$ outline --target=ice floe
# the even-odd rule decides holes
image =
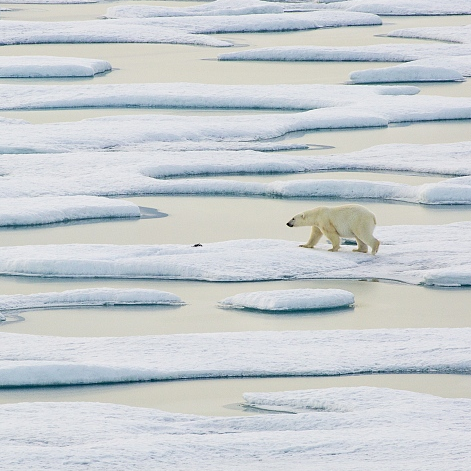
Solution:
[[[133,107],[188,108],[260,109],[298,109],[305,110],[354,104],[381,95],[415,95],[420,91],[417,87],[407,86],[398,87],[384,86],[370,87],[366,86],[350,87],[343,85],[219,85],[192,83],[144,83],[139,84],[73,85],[62,86],[58,85],[0,85],[0,109],[6,110],[19,109],[41,109],[87,107]]]
[[[468,0],[448,0],[445,2],[438,2],[434,0],[414,0],[413,2],[406,0],[348,0],[344,1],[332,0],[320,0],[319,4],[319,8],[337,9],[355,12],[361,12],[372,13],[385,16],[389,15],[393,16],[436,15],[462,15],[471,14],[471,6]]]
[[[331,247],[323,242],[314,249],[299,248],[296,242],[268,239],[244,239],[204,244],[197,248],[185,245],[168,244],[164,245],[91,245],[83,244],[0,247],[0,274],[49,277],[110,278],[146,278],[233,282],[292,279],[375,279],[399,281],[414,284],[426,284],[446,285],[455,284],[460,273],[459,285],[471,286],[471,222],[461,222],[452,224],[433,226],[422,225],[380,226],[376,228],[375,235],[382,243],[377,256],[352,252],[351,247],[342,246],[337,254],[326,250]],[[309,233],[299,232],[302,241]],[[453,278],[446,277],[451,270]]]
[[[471,44],[471,25],[467,25],[463,26],[424,27],[395,30],[387,34],[387,36],[392,37],[412,38],[419,39],[431,39],[441,41],[447,41],[456,43]]]
[[[91,149],[106,149],[143,143],[181,141],[258,141],[279,137],[291,132],[312,130],[375,127],[384,127],[394,123],[463,119],[471,119],[471,98],[416,95],[383,95],[373,94],[336,98],[301,99],[297,106],[305,106],[316,103],[325,107],[304,112],[272,114],[224,116],[191,116],[155,115],[111,116],[68,123],[51,123],[34,125],[19,121],[5,120],[0,137],[0,153],[57,152]],[[283,106],[283,100],[268,98],[258,100],[258,106]],[[32,109],[27,100],[13,97],[11,88],[7,94],[17,106],[22,102],[27,109]],[[284,106],[295,106],[297,100],[286,98]],[[76,107],[83,106],[87,99],[77,99]],[[144,94],[136,99],[143,104],[146,98]],[[224,101],[223,97],[212,102],[213,106]],[[108,107],[122,99],[110,100]],[[55,99],[50,96],[49,101],[51,107]],[[247,97],[248,102],[254,103],[254,99]],[[414,94],[417,87],[409,87]],[[196,103],[194,99],[187,100],[183,101]],[[345,85],[347,89],[357,88]],[[55,100],[55,107],[61,101]],[[175,97],[173,105],[179,101]],[[39,106],[39,97],[35,106]]]
[[[4,206],[5,222],[9,224],[35,224],[62,220],[95,217],[139,217],[139,207],[115,199],[97,198],[66,198],[76,195],[106,196],[117,195],[169,194],[220,195],[295,198],[333,197],[351,199],[365,198],[404,201],[417,204],[471,204],[471,165],[469,158],[471,142],[447,144],[420,145],[402,144],[382,145],[351,153],[316,156],[302,156],[252,151],[164,151],[160,150],[67,153],[63,154],[17,154],[13,160],[9,154],[0,156],[0,201],[7,201]],[[327,170],[397,171],[430,174],[457,175],[439,182],[415,186],[385,181],[341,180],[329,179],[309,179],[265,182],[196,178],[211,175],[294,173],[307,172],[318,172]],[[55,201],[32,197],[63,196]]]
[[[219,302],[220,307],[241,309],[244,308],[266,311],[284,312],[288,311],[329,309],[354,305],[354,295],[350,292],[339,289],[292,289],[290,290],[283,290],[265,291],[241,293],[224,299]]]
[[[471,373],[469,327],[456,329],[385,329],[269,332],[265,331],[197,334],[180,334],[155,336],[107,337],[53,337],[6,333],[0,332],[0,386],[34,386],[187,379],[202,378],[333,375],[369,373]]]
[[[91,76],[111,70],[111,64],[103,60],[68,57],[40,56],[2,56],[0,59],[0,77],[29,77],[34,78],[57,77],[80,77]]]
[[[0,34],[0,44],[75,43],[117,43],[121,42],[140,43],[164,43],[193,44],[224,47],[233,46],[231,42],[209,36],[216,33],[289,31],[315,29],[319,28],[364,25],[381,25],[381,19],[374,14],[334,11],[315,11],[300,13],[228,15],[141,18],[131,18],[64,22],[18,21],[3,20]]]
[[[66,308],[77,306],[127,305],[140,305],[144,304],[153,305],[179,305],[183,304],[181,298],[173,294],[168,292],[150,289],[124,289],[102,288],[90,288],[88,289],[79,289],[56,292],[38,293],[26,295],[0,295],[0,311],[5,314],[8,311]]]
[[[0,226],[15,226],[37,224],[44,224],[86,219],[107,218],[119,218],[140,217],[139,207],[133,203],[126,201],[101,197],[89,196],[79,196],[51,197],[38,197],[0,198]]]
[[[455,70],[444,67],[432,66],[422,66],[415,64],[383,68],[359,71],[355,71],[350,74],[350,80],[354,83],[376,83],[399,82],[419,82],[454,81],[463,81],[465,80],[462,74]]]
[[[456,56],[465,56],[471,54],[471,45],[467,44],[380,44],[360,46],[284,46],[255,49],[219,54],[217,60],[289,61],[325,61],[404,62],[440,56],[444,59]]]
[[[320,469],[327,471],[357,471],[361,462],[361,470],[391,469],[405,471],[415,469],[467,471],[471,453],[471,436],[470,429],[471,401],[467,399],[452,399],[398,390],[360,387],[266,393],[247,393],[243,396],[249,404],[259,408],[294,411],[294,414],[264,414],[246,417],[209,417],[169,413],[157,410],[113,404],[75,402],[1,404],[0,409],[0,438],[2,442],[2,461],[10,471],[22,471],[28,468],[56,469],[59,462],[61,470],[72,471],[83,465],[96,469],[112,469],[120,471],[135,468],[148,471],[157,467],[162,470],[191,471],[200,469],[251,470],[269,469],[283,471],[295,465],[297,471]]]
[[[174,16],[196,16],[229,15],[268,14],[269,13],[283,13],[286,9],[284,5],[274,2],[267,2],[259,0],[228,0],[217,0],[200,5],[185,7],[173,7],[142,5],[121,5],[108,8],[106,14],[106,18],[142,18]]]

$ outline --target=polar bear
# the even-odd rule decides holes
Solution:
[[[372,255],[377,253],[380,243],[373,235],[376,223],[376,218],[374,214],[366,208],[357,204],[348,204],[334,207],[321,206],[296,215],[286,224],[290,227],[313,226],[310,237],[306,244],[300,245],[300,247],[313,248],[324,234],[331,242],[333,247],[329,250],[334,252],[338,251],[340,246],[340,237],[354,237],[358,245],[354,251],[364,253],[368,253],[368,245],[372,248]]]

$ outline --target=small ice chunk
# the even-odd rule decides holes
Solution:
[[[269,311],[319,310],[349,306],[354,303],[354,295],[350,292],[339,289],[292,289],[290,290],[280,290],[241,293],[224,299],[218,303],[222,307],[243,309],[244,308]]]

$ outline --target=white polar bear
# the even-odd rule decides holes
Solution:
[[[340,237],[355,237],[358,247],[353,251],[367,253],[369,245],[372,249],[372,255],[377,253],[380,243],[373,235],[376,223],[376,218],[374,214],[366,208],[357,204],[348,204],[335,207],[320,206],[296,215],[287,224],[289,227],[312,226],[311,234],[307,243],[299,246],[307,248],[313,248],[324,234],[331,242],[333,247],[329,250],[334,252],[338,251],[340,246]]]

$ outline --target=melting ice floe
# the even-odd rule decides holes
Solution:
[[[50,337],[0,332],[0,386],[28,386],[55,385],[206,378],[286,376],[323,376],[366,373],[471,373],[469,336],[471,328],[455,329],[381,329],[320,331],[242,332],[203,334],[182,334],[150,336],[74,338],[68,337]]]
[[[92,152],[57,154],[16,155],[14,160],[8,155],[0,156],[1,183],[0,190],[0,207],[8,224],[31,224],[92,217],[126,217],[139,215],[138,206],[104,198],[64,198],[75,195],[104,195],[177,194],[257,196],[291,198],[340,197],[348,199],[364,198],[402,201],[426,204],[469,204],[471,200],[471,165],[469,161],[470,142],[449,144],[419,145],[401,144],[376,146],[365,150],[344,154],[316,156],[300,156],[252,151],[234,151],[174,152],[166,151]],[[225,179],[214,180],[194,177],[240,173],[280,173],[317,172],[326,170],[397,171],[454,175],[462,177],[446,179],[440,182],[414,186],[396,183],[375,181],[321,179],[265,182],[238,181]],[[43,197],[47,196],[64,196],[50,203],[47,198],[11,200],[7,198]],[[82,139],[91,138],[84,132]],[[69,135],[75,139],[77,133]],[[185,146],[181,141],[177,146]]]
[[[94,468],[97,463],[106,463],[106,469],[124,470],[134,467],[144,470],[155,469],[156,461],[162,470],[191,471],[210,467],[214,469],[240,470],[244,469],[285,471],[295,464],[297,471],[317,469],[328,471],[357,471],[359,462],[362,470],[372,471],[385,468],[404,471],[414,469],[467,471],[471,453],[471,435],[470,431],[471,401],[467,399],[448,399],[405,391],[364,387],[360,388],[336,388],[317,390],[244,394],[245,400],[257,407],[295,409],[297,414],[266,414],[250,417],[207,417],[179,414],[113,404],[83,403],[36,403],[2,404],[0,408],[0,438],[2,442],[2,459],[10,471],[22,471],[26,468],[55,469],[58,462],[64,471],[76,470],[78,463],[87,463]]]
[[[419,65],[416,61],[409,64],[392,67],[359,71],[355,71],[350,74],[350,78],[353,83],[375,83],[398,82],[424,82],[465,81],[463,75],[455,69],[430,65]],[[432,60],[436,63],[436,59]]]
[[[260,239],[238,240],[204,244],[196,249],[185,245],[89,245],[83,244],[0,247],[0,273],[6,275],[17,275],[59,277],[152,278],[208,281],[247,281],[293,279],[352,279],[373,278],[411,283],[448,286],[471,285],[471,222],[462,222],[439,226],[396,226],[378,227],[374,234],[382,243],[377,256],[352,252],[350,246],[337,253],[328,252],[329,245],[322,244],[316,249],[299,248],[297,243],[282,240]]]
[[[467,56],[471,54],[471,44],[404,44],[400,44],[380,44],[361,46],[286,46],[263,48],[219,54],[218,60],[302,61],[342,61],[383,62],[404,62],[439,56],[445,59],[454,56]]]
[[[321,107],[309,111],[293,113],[216,116],[137,115],[131,116],[111,116],[70,123],[32,124],[4,119],[0,139],[0,153],[25,152],[59,152],[76,150],[113,148],[141,143],[181,141],[257,141],[279,137],[291,132],[312,130],[375,127],[387,126],[391,123],[416,122],[439,120],[471,119],[471,98],[444,97],[420,95],[341,95],[336,99],[321,97],[320,88],[318,96],[309,100],[301,98],[297,102],[295,98],[257,98],[240,96],[241,103],[250,106],[277,108],[290,107]],[[38,87],[35,99],[30,94],[27,100],[14,98],[15,93],[28,92],[29,88],[25,89],[7,87],[1,94],[5,108],[17,109],[20,105],[28,109],[45,107],[49,100],[49,108],[71,106],[72,101],[56,100],[51,96],[41,102],[40,93],[48,91]],[[233,95],[222,99],[208,99],[212,107],[223,106],[222,102],[237,104],[237,97],[233,89]],[[98,101],[103,106],[116,106],[124,100],[117,98],[103,98]],[[153,102],[152,96],[145,94],[125,101],[137,103]],[[187,99],[183,97],[186,106],[203,101],[203,93],[196,98]],[[75,106],[80,107],[93,100],[86,98],[74,100]],[[174,107],[179,101],[183,107],[182,99],[176,97],[169,102]],[[417,87],[405,87],[413,93],[417,92]],[[263,93],[271,93],[272,89],[268,87]],[[342,91],[338,88],[326,91]],[[357,87],[344,86],[350,89]],[[164,105],[161,99],[159,106]],[[404,87],[396,87],[401,91]]]
[[[103,60],[68,57],[38,56],[2,56],[0,59],[0,77],[29,77],[33,78],[56,77],[76,77],[91,76],[111,70],[111,64]]]
[[[407,86],[398,87],[384,86],[371,87],[367,86],[351,87],[343,85],[220,85],[193,83],[144,83],[138,84],[70,85],[65,86],[55,85],[0,85],[0,109],[6,110],[23,109],[43,109],[89,107],[143,107],[212,109],[266,109],[309,110],[318,108],[355,106],[369,99],[377,105],[376,96],[415,95],[420,91],[417,87]],[[453,99],[449,103],[453,107]]]
[[[431,39],[451,40],[466,44],[387,44],[349,47],[295,46],[275,47],[221,54],[217,58],[221,60],[238,61],[242,60],[283,61],[355,61],[410,62],[402,66],[387,68],[358,71],[353,72],[350,77],[354,83],[374,83],[421,81],[452,81],[463,80],[463,76],[471,76],[471,36],[469,27],[456,27],[452,28],[417,28],[392,31],[388,36],[411,37],[425,37]]]
[[[196,44],[210,46],[232,46],[233,43],[208,36],[213,33],[255,32],[300,30],[357,25],[381,25],[381,20],[377,15],[350,12],[316,11],[304,13],[260,14],[170,17],[150,18],[133,18],[61,22],[11,21],[3,20],[0,35],[0,44],[69,43],[106,43],[110,42]]]
[[[60,292],[39,293],[26,295],[0,295],[0,310],[5,314],[6,311],[28,310],[39,309],[50,309],[63,307],[84,306],[143,304],[152,304],[179,305],[183,304],[182,300],[177,296],[168,292],[150,289],[124,289],[102,288],[92,288],[88,289],[79,289]]]
[[[354,303],[354,295],[347,291],[339,289],[294,289],[290,290],[283,290],[265,291],[242,293],[223,299],[219,303],[220,307],[233,308],[244,308],[268,311],[275,311],[282,312],[300,310],[314,310],[329,309],[350,306]]]
[[[319,8],[334,9],[372,13],[385,16],[389,15],[396,16],[431,15],[462,15],[471,14],[471,6],[467,0],[448,0],[445,2],[438,2],[434,0],[415,0],[411,2],[407,0],[376,0],[372,1],[364,0],[348,0],[344,1],[334,0],[320,0],[319,4]]]
[[[122,5],[108,8],[106,14],[106,18],[142,18],[174,16],[191,16],[236,15],[262,14],[273,13],[283,13],[287,8],[285,5],[274,2],[268,2],[257,0],[226,0],[217,0],[212,2],[194,6],[178,8],[178,7],[153,6],[145,5]]]
[[[119,218],[140,217],[139,207],[133,203],[121,200],[90,196],[83,196],[47,197],[31,198],[26,197],[14,198],[0,198],[0,226],[11,226],[52,223],[76,220],[103,218]]]

